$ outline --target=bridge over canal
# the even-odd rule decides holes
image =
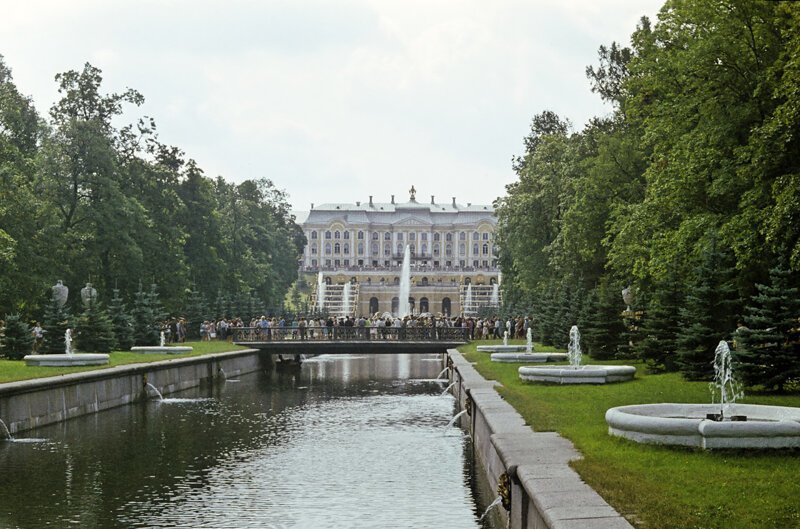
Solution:
[[[251,327],[233,329],[233,340],[235,344],[257,349],[270,353],[291,355],[308,354],[377,354],[440,353],[468,343],[467,329],[447,327],[440,328],[422,327],[397,328],[393,327],[342,327],[301,329],[295,328],[279,328],[263,329]]]

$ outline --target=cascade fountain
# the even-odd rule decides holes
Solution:
[[[102,353],[75,353],[73,345],[72,329],[67,328],[64,336],[65,354],[42,354],[26,355],[23,359],[28,366],[73,366],[96,365],[104,365],[109,363],[109,355]]]
[[[466,317],[466,315],[476,313],[473,309],[473,302],[472,285],[470,282],[467,286],[464,303],[464,306],[462,311]]]
[[[152,389],[156,394],[159,398],[160,401],[164,401],[164,398],[162,394],[153,384],[148,382],[147,384],[146,382],[146,387]]]
[[[530,355],[533,351],[532,327],[531,329],[531,327],[528,327],[526,335],[526,348],[525,352]]]
[[[317,308],[320,313],[322,313],[324,309],[325,304],[326,286],[322,272],[321,271],[318,273],[317,292]]]
[[[436,380],[445,380],[445,381],[449,379],[449,377],[444,379],[440,378],[450,369],[450,367],[446,367],[437,375]]]
[[[451,388],[452,389],[457,383],[458,382],[453,382],[446,388],[444,390],[440,395],[440,396],[444,396],[448,394]]]
[[[556,366],[552,367],[543,367],[523,366],[519,368],[518,373],[522,380],[537,382],[549,382],[561,384],[602,384],[610,382],[617,382],[633,380],[636,370],[634,366],[603,365],[581,365],[582,353],[580,345],[580,334],[577,326],[573,325],[570,330],[570,340],[567,355],[570,365],[563,367]]]
[[[457,420],[461,417],[467,413],[467,410],[462,410],[462,411],[455,415],[450,421],[447,426],[448,428],[454,426]]]
[[[492,291],[490,298],[490,306],[494,307],[498,307],[499,305],[499,283],[495,283],[493,286]]]
[[[410,249],[409,245],[405,245],[404,256],[400,280],[399,297],[398,312],[397,316],[402,317],[409,315],[410,311],[409,303],[410,289]]]
[[[712,398],[712,404],[693,404],[663,403],[622,406],[609,409],[605,416],[610,435],[622,437],[641,443],[688,446],[707,449],[722,448],[800,448],[800,408],[763,405],[735,404],[735,399],[741,396],[733,374],[731,353],[726,342],[721,341],[715,350],[715,378],[711,386],[713,395],[719,394],[719,403],[715,403],[716,397]],[[737,415],[732,414],[734,404]]]
[[[10,431],[5,423],[0,418],[0,426],[2,426],[2,430],[0,430],[0,439],[6,439],[13,440],[13,437]]]
[[[350,281],[346,281],[344,285],[342,292],[342,309],[345,316],[350,316],[351,309],[350,304],[350,299],[352,287]]]

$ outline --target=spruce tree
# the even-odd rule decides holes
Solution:
[[[581,330],[581,335],[589,355],[598,359],[608,359],[615,358],[623,341],[625,330],[621,314],[624,307],[620,297],[621,288],[615,283],[604,277],[590,295],[588,314],[584,326]]]
[[[78,318],[76,324],[76,333],[75,344],[77,349],[84,352],[101,353],[108,353],[114,350],[117,345],[117,341],[114,332],[114,326],[110,318],[99,302],[90,299],[84,311]]]
[[[683,324],[677,338],[677,355],[680,371],[687,380],[711,380],[714,374],[713,367],[714,351],[720,340],[729,339],[735,327],[740,301],[733,280],[734,272],[729,255],[719,250],[713,239],[704,252],[701,264],[689,286],[684,307],[680,312],[680,318]]]
[[[13,360],[20,360],[26,355],[31,354],[34,341],[31,328],[26,322],[22,320],[19,314],[7,314],[5,320],[4,334],[0,336],[0,351],[6,357]]]
[[[143,291],[140,283],[139,289],[135,295],[134,306],[132,311],[133,325],[133,336],[135,345],[146,346],[158,345],[160,338],[160,328],[158,320],[153,310],[151,303],[152,298],[149,292]]]
[[[120,350],[127,351],[134,345],[133,334],[134,330],[132,317],[127,311],[126,307],[123,300],[120,296],[118,289],[114,289],[112,298],[109,304],[108,311],[112,324],[117,346]]]
[[[673,371],[677,370],[677,336],[681,329],[680,318],[680,312],[684,299],[683,287],[672,267],[673,272],[666,280],[654,286],[652,296],[648,303],[640,328],[641,339],[636,346],[637,355],[645,361],[650,372]]]
[[[45,354],[62,354],[66,353],[66,349],[65,338],[66,330],[72,326],[72,318],[66,305],[61,306],[56,298],[52,296],[46,309],[42,326],[44,331],[42,347],[40,349],[40,353]]]
[[[742,381],[749,386],[761,386],[770,390],[776,389],[782,391],[789,380],[800,378],[800,298],[796,280],[784,266],[779,265],[770,270],[770,280],[768,285],[757,284],[758,293],[752,298],[748,306],[744,320],[746,327],[738,328],[736,334],[737,347],[735,356]]]
[[[199,330],[200,326],[208,317],[208,308],[200,292],[193,286],[187,298],[184,310],[187,321],[187,337],[200,338]]]

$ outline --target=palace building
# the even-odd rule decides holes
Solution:
[[[440,203],[432,195],[428,204],[417,201],[413,185],[407,202],[396,202],[393,194],[390,202],[374,202],[372,195],[366,203],[313,205],[303,226],[307,241],[302,262],[302,271],[318,273],[318,287],[312,300],[319,307],[319,294],[323,293],[322,307],[330,313],[338,315],[370,315],[388,312],[396,315],[399,304],[399,289],[405,249],[409,248],[410,264],[410,281],[409,302],[413,314],[427,313],[448,315],[473,314],[483,305],[499,305],[499,272],[494,234],[497,223],[492,205],[458,204],[454,196],[450,202]]]

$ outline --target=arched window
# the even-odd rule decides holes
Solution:
[[[451,311],[451,301],[449,297],[446,297],[442,299],[441,306],[441,311],[446,317],[450,315]]]
[[[397,245],[397,255],[403,255],[404,252],[403,245],[399,243]]]
[[[343,253],[345,254],[349,254],[350,252],[350,250],[349,243],[345,243],[343,246]]]
[[[464,243],[459,243],[459,254],[460,256],[464,256],[466,253],[466,247]]]
[[[496,284],[497,280],[497,278],[493,277],[491,277],[489,283],[491,285],[492,285]]]
[[[396,234],[397,241],[403,241],[403,234],[404,233],[400,232]]]
[[[466,240],[466,233],[464,232],[460,232],[459,235],[459,240],[462,241]]]
[[[447,244],[446,247],[446,256],[452,256],[452,244]]]
[[[325,243],[325,254],[330,256],[332,248],[331,243]]]
[[[317,233],[314,229],[314,231],[311,231],[311,238],[312,240],[316,240],[318,237]]]
[[[421,236],[421,240],[423,241],[427,241],[428,239],[428,234],[426,233],[422,233]]]
[[[377,232],[373,232],[372,235],[372,240],[376,241],[379,240],[379,233]]]
[[[408,238],[410,241],[415,241],[416,239],[416,233],[414,232],[410,232]]]
[[[414,313],[415,308],[416,304],[416,301],[414,297],[409,297],[408,299],[409,305],[409,309],[410,313]]]
[[[331,285],[332,283],[332,279],[329,277],[325,277],[325,279],[324,280],[326,285]]]
[[[488,241],[489,239],[489,234],[488,232],[484,232],[482,235],[482,239],[485,241]]]
[[[384,256],[388,256],[387,257],[391,255],[391,249],[390,244],[385,244],[384,247]]]
[[[429,283],[429,281],[427,277],[423,277],[422,279],[421,277],[421,285],[423,286],[427,286]],[[421,298],[424,299],[426,298]]]
[[[422,243],[421,246],[421,254],[422,256],[426,256],[428,253],[428,248],[426,243]]]
[[[429,312],[429,302],[428,298],[424,297],[420,298],[420,304],[419,309],[420,313],[424,313]]]
[[[350,232],[348,231],[344,231],[343,236],[343,237],[345,240],[349,240],[350,238]]]
[[[451,233],[446,233],[446,234],[445,238],[446,242],[452,242],[453,238],[453,234]]]
[[[415,249],[416,248],[415,244],[410,244],[409,247],[410,255],[414,256],[416,252]]]
[[[391,240],[391,233],[389,232],[384,232],[384,240],[387,241]]]
[[[479,251],[479,246],[476,242],[474,245],[473,243],[473,255],[478,255]]]
[[[363,240],[364,238],[364,232],[362,231],[358,231],[357,236],[358,240]]]
[[[373,315],[379,312],[379,301],[377,297],[371,297],[369,301],[369,314]]]
[[[314,244],[310,246],[310,251],[312,255],[316,255],[318,250],[317,246],[318,245]]]
[[[394,280],[394,284],[399,285],[400,281],[400,278],[399,277],[395,277]]]
[[[335,254],[339,254],[341,253],[341,249],[340,242],[339,244],[338,242],[334,244],[334,252]]]
[[[379,247],[378,243],[374,242],[373,242],[371,246],[371,252],[373,256],[378,256],[379,254]]]
[[[479,234],[478,232],[474,232],[473,235],[473,241],[475,241],[479,240]]]
[[[440,233],[436,232],[438,233],[434,233],[433,238],[434,241],[440,241]]]
[[[399,297],[393,297],[391,301],[391,313],[397,315],[399,308]]]
[[[440,254],[440,245],[439,243],[435,243],[433,247],[433,253],[434,257],[438,257]]]
[[[325,238],[326,240],[330,240],[331,238],[331,230],[330,232],[329,230],[325,232]]]
[[[464,279],[464,284],[467,285],[471,284],[471,278],[468,277]]]
[[[359,242],[357,248],[358,255],[363,255],[364,253],[364,244],[363,242]]]
[[[339,231],[337,229],[334,233],[334,239],[340,239],[341,237],[341,235]]]
[[[488,255],[489,253],[489,245],[487,244],[483,244],[482,251],[483,251],[483,255]]]

